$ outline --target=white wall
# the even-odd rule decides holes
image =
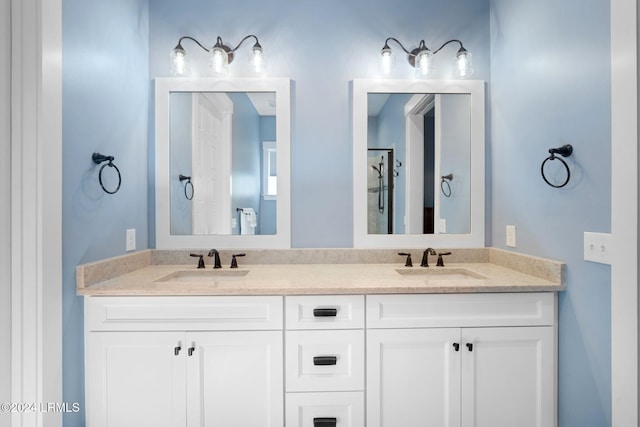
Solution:
[[[11,335],[11,308],[10,304],[11,300],[10,239],[10,186],[10,100],[9,96],[10,78],[10,0],[0,0],[0,51],[2,55],[0,59],[0,235],[4,237],[0,241],[0,379],[0,402],[10,401],[11,383],[8,379],[10,378]],[[0,426],[9,425],[9,413],[0,412]]]

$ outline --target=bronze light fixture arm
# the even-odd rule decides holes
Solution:
[[[180,51],[185,52],[183,47],[182,46],[182,41],[186,39],[190,40],[194,42],[204,50],[208,52],[210,51],[196,39],[190,36],[183,36],[179,39],[178,43],[174,49],[174,51]]]

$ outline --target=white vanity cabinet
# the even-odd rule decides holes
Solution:
[[[449,427],[531,427],[556,426],[556,393],[555,370],[556,332],[555,295],[551,293],[520,293],[516,294],[472,294],[384,295],[367,297],[367,427],[420,426],[433,425]]]
[[[556,361],[557,333],[556,294],[551,292],[528,293],[260,296],[139,296],[89,297],[85,299],[85,344],[86,424],[92,427],[236,427],[424,427],[556,427]]]
[[[86,353],[85,358],[87,424],[93,427],[162,426],[257,426],[279,427],[283,425],[283,319],[282,297],[95,297],[85,299]]]
[[[363,295],[343,296],[289,296],[285,297],[285,331],[286,427],[365,427],[364,397],[365,383],[365,348],[364,313],[365,299]]]

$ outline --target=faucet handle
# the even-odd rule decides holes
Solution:
[[[239,253],[241,254],[233,254],[232,256],[232,260],[230,268],[238,268],[237,260],[236,257],[243,257],[247,254],[243,253]]]
[[[211,249],[208,254],[209,257],[214,257],[214,264],[213,268],[216,269],[222,268],[220,258],[219,253],[220,252],[215,249]]]
[[[408,257],[406,259],[405,267],[413,267],[411,256],[411,253],[407,253],[401,252],[397,254],[399,255]]]
[[[451,255],[451,252],[441,252],[443,253],[438,253],[438,257],[436,266],[438,266],[443,267],[444,265],[443,259],[442,257],[447,255]]]
[[[193,254],[193,253],[189,255],[192,257],[199,257],[197,269],[203,268],[205,268],[205,266],[203,258],[204,255],[200,254]]]

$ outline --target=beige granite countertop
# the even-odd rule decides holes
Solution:
[[[379,294],[402,293],[454,293],[564,291],[564,264],[554,261],[501,251],[481,256],[482,262],[461,262],[449,263],[444,267],[423,268],[414,260],[414,268],[404,267],[402,262],[338,263],[253,264],[245,263],[238,269],[231,269],[226,265],[221,269],[197,269],[193,263],[178,265],[153,263],[154,251],[143,251],[135,254],[80,266],[77,270],[77,293],[84,296],[149,295],[293,295],[316,294]],[[177,272],[182,275],[177,281],[173,275]]]

